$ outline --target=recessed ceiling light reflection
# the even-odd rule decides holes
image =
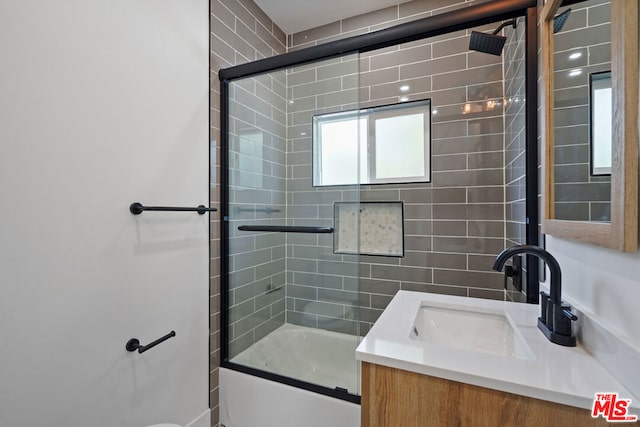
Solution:
[[[438,112],[438,110],[437,109],[433,109],[432,111],[432,115],[436,115]]]
[[[581,75],[583,71],[581,70],[583,69],[573,69],[575,70],[571,70],[568,75],[570,76],[568,77],[575,77]]]
[[[409,98],[405,96],[403,96],[399,98],[400,103],[401,102],[405,102],[409,100]]]
[[[575,52],[571,54],[570,53],[569,58],[568,56],[569,60],[575,60],[581,57],[582,56],[582,52]]]
[[[410,88],[410,86],[406,85],[400,86],[400,91],[405,92],[407,92]]]
[[[301,132],[300,134],[301,136],[305,136],[308,134],[305,132]]]

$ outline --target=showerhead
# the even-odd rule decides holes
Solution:
[[[553,22],[553,34],[557,33],[562,30],[562,29],[566,22],[571,12],[571,8],[569,8],[562,13],[554,17]]]
[[[472,31],[469,44],[469,49],[472,50],[490,54],[500,56],[506,41],[506,37],[497,35],[498,32],[506,26],[511,25],[516,29],[516,20],[514,19],[501,24],[492,34],[490,34],[474,31]]]
[[[469,49],[472,50],[490,54],[500,56],[503,48],[506,41],[506,37],[474,31],[472,32],[469,45]]]

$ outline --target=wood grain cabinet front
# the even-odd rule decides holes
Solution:
[[[374,364],[362,362],[362,376],[361,427],[446,427],[450,426],[497,427],[544,427],[548,426],[577,427],[597,426],[608,425],[603,418],[593,419],[589,410],[550,402],[486,388],[424,375]]]

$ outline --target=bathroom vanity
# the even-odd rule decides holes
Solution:
[[[591,410],[596,393],[617,392],[621,398],[633,399],[630,414],[639,414],[637,398],[580,346],[566,347],[549,342],[536,326],[539,306],[525,304],[404,291],[399,291],[356,350],[356,357],[362,361],[362,427],[382,426],[501,425],[535,426],[550,425],[582,426],[607,424],[603,418],[592,419]]]
[[[527,397],[515,394],[425,375],[375,364],[362,363],[362,380],[361,427],[407,426],[529,426],[534,427],[560,425],[568,427],[578,427],[608,424],[604,419],[593,419],[588,410]]]

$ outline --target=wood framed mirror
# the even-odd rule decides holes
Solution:
[[[541,29],[542,33],[544,130],[543,173],[543,216],[542,231],[547,234],[628,252],[635,252],[638,248],[638,139],[640,118],[638,114],[639,84],[638,51],[638,0],[547,0],[542,10]],[[609,75],[610,82],[601,81]]]

